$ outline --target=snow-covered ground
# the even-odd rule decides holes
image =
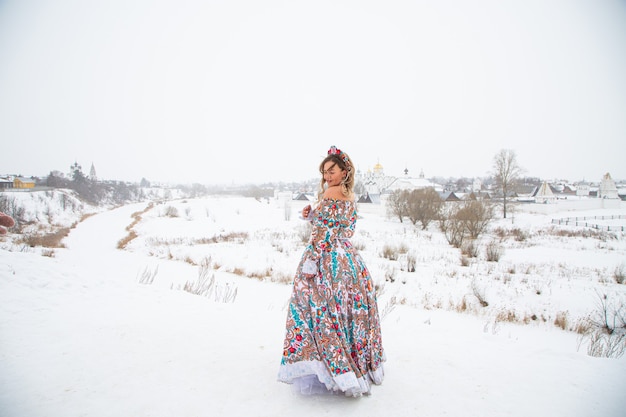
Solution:
[[[462,262],[459,250],[451,247],[434,225],[423,231],[385,216],[384,206],[362,204],[354,244],[359,247],[378,284],[383,337],[388,359],[384,384],[372,388],[372,396],[355,399],[332,396],[302,397],[276,381],[291,281],[308,228],[297,215],[304,202],[217,196],[199,199],[178,200],[156,205],[136,204],[98,213],[81,221],[64,240],[66,248],[44,251],[18,244],[15,235],[0,239],[0,416],[28,416],[280,416],[284,415],[401,416],[623,416],[626,409],[626,355],[614,359],[587,355],[588,344],[573,330],[597,311],[600,296],[619,306],[626,305],[626,285],[615,283],[614,271],[626,262],[626,239],[623,232],[586,236],[577,228],[551,225],[552,218],[579,216],[575,210],[558,211],[558,203],[547,215],[529,205],[517,210],[513,219],[495,221],[479,242],[478,257]],[[197,283],[201,273],[215,284],[208,295],[196,295],[184,290],[185,284]],[[500,262],[486,262],[482,248],[493,241],[503,250]],[[626,208],[584,210],[584,215],[626,214]],[[117,244],[129,235],[129,225],[137,235],[120,251]],[[48,207],[45,219],[64,218]],[[395,261],[381,256],[390,249],[399,256]],[[410,259],[415,260],[415,272],[406,270]],[[489,303],[484,307],[478,302],[478,295]]]

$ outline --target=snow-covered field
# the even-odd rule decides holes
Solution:
[[[463,259],[459,250],[450,246],[434,224],[425,231],[386,217],[384,206],[361,204],[355,242],[378,283],[384,345],[387,353],[386,380],[367,397],[352,399],[337,396],[301,397],[275,380],[282,351],[285,310],[291,289],[289,284],[309,229],[297,215],[304,202],[279,199],[258,201],[249,198],[217,196],[155,204],[135,204],[97,213],[78,223],[64,240],[66,247],[48,251],[19,244],[17,234],[0,239],[0,416],[280,416],[284,415],[497,416],[623,416],[626,409],[626,355],[610,358],[589,356],[589,342],[575,331],[598,312],[602,300],[616,310],[626,305],[626,285],[617,283],[615,276],[626,263],[626,235],[622,233],[588,233],[588,229],[551,225],[552,218],[617,214],[626,215],[626,207],[578,210],[570,204],[564,210],[528,204],[517,209],[513,219],[497,219],[478,243],[477,257]],[[37,222],[70,225],[81,218],[83,207],[72,217],[60,212],[59,206],[25,193],[22,198]],[[499,262],[486,262],[484,249],[491,242],[503,251]],[[194,286],[207,290],[202,296],[184,290]],[[384,252],[397,255],[397,259],[384,258]]]

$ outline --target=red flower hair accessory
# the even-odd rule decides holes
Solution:
[[[333,144],[328,151],[328,155],[338,155],[344,162],[350,171],[351,167],[350,162],[347,155],[335,146]]]

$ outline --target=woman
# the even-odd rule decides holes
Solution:
[[[306,206],[302,211],[302,216],[313,224],[310,241],[303,254],[294,279],[293,290],[288,309],[283,355],[278,376],[279,381],[294,384],[301,393],[309,394],[329,392],[342,392],[349,396],[358,396],[370,393],[370,383],[381,384],[384,376],[382,363],[385,359],[381,341],[380,323],[373,280],[357,250],[351,244],[349,238],[353,235],[357,216],[353,190],[354,182],[354,166],[347,154],[333,146],[320,165],[321,180],[316,209]]]

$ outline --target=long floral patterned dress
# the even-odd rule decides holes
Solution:
[[[350,397],[370,393],[370,383],[381,384],[383,379],[384,350],[382,346],[379,317],[373,280],[361,257],[349,240],[353,236],[357,215],[355,203],[349,200],[323,199],[309,217],[313,226],[310,241],[303,254],[294,279],[293,290],[288,309],[283,354],[278,377],[279,381],[298,385],[302,393],[312,393],[341,391]],[[305,274],[315,274],[308,279]]]

